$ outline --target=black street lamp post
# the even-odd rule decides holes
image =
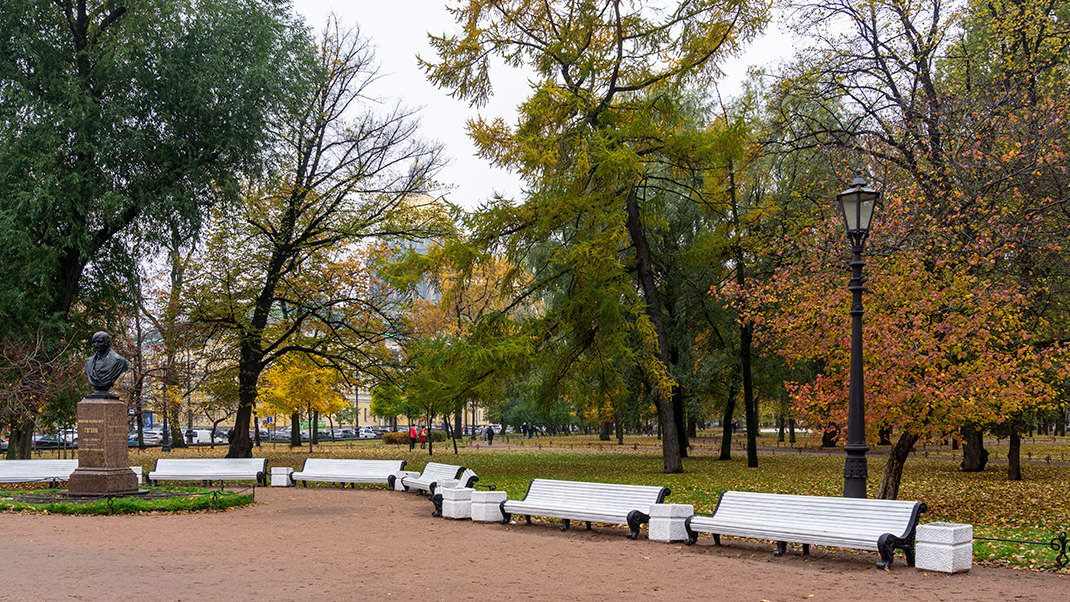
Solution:
[[[867,462],[865,456],[868,450],[865,440],[865,417],[862,342],[862,319],[863,313],[862,296],[866,279],[861,275],[864,266],[863,253],[875,207],[880,195],[874,190],[867,188],[867,183],[860,173],[851,184],[850,188],[839,194],[837,200],[843,213],[848,234],[852,247],[853,258],[850,263],[851,275],[848,288],[852,293],[852,303],[850,313],[852,317],[852,335],[847,438],[844,477],[844,498],[866,498]]]

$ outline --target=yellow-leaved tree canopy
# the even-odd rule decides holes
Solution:
[[[341,391],[345,383],[343,375],[333,367],[319,365],[305,354],[294,354],[288,356],[263,374],[259,387],[258,400],[272,412],[291,415],[291,445],[300,445],[300,416],[303,411],[310,420],[317,415],[333,415],[345,408],[347,401]],[[311,428],[314,433],[317,425],[312,424]]]

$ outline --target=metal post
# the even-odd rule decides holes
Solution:
[[[171,452],[171,447],[169,425],[169,407],[168,394],[169,390],[165,385],[164,392],[164,400],[163,433],[161,444],[161,452]]]
[[[853,498],[867,498],[866,485],[868,475],[866,456],[868,449],[865,440],[865,418],[862,343],[863,325],[862,318],[863,314],[862,295],[865,289],[864,284],[866,280],[861,273],[865,264],[862,256],[867,234],[852,236],[853,259],[850,264],[852,275],[848,287],[852,294],[852,304],[850,312],[852,319],[852,335],[847,438],[844,477],[844,497]]]

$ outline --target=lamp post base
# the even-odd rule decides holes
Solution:
[[[869,448],[864,444],[847,444],[844,449],[847,454],[844,471],[844,497],[851,498],[867,498],[867,485],[868,469],[865,455]]]

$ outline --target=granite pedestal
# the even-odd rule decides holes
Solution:
[[[97,393],[83,399],[77,406],[79,446],[79,467],[71,474],[68,484],[68,492],[72,495],[87,496],[123,495],[137,493],[139,484],[137,476],[130,468],[129,463],[127,427],[127,406],[115,396]]]

